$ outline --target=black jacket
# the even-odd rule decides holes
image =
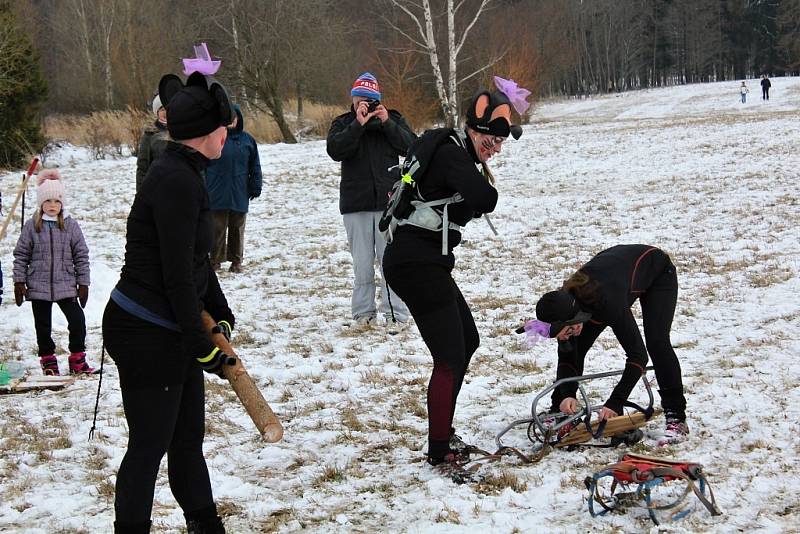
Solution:
[[[209,254],[213,240],[213,232],[205,183],[201,173],[209,161],[203,155],[182,144],[169,142],[163,155],[151,166],[133,203],[127,224],[125,261],[117,288],[127,297],[161,317],[178,324],[182,332],[184,356],[194,358],[208,355],[214,348],[201,321],[200,312],[205,308],[217,321],[226,320],[233,326],[233,317],[210,263]]]
[[[436,200],[451,197],[457,192],[461,194],[464,200],[448,206],[448,215],[451,222],[463,226],[474,218],[493,211],[498,199],[497,190],[490,184],[477,167],[478,160],[471,142],[467,140],[465,149],[451,141],[440,146],[436,151],[426,173],[418,179],[419,191],[426,201]],[[386,248],[384,262],[396,264],[404,263],[431,262],[453,267],[454,261],[452,250],[461,242],[461,233],[455,230],[449,230],[448,240],[449,252],[447,256],[442,255],[442,232],[429,230],[409,225],[397,227],[392,242]]]
[[[405,155],[409,145],[416,137],[399,112],[395,110],[389,110],[389,118],[385,123],[361,125],[356,119],[352,106],[350,111],[334,119],[330,128],[327,139],[327,152],[333,160],[341,162],[340,210],[342,214],[364,211],[383,211],[387,205],[389,193],[393,185],[399,178],[399,169],[387,170],[399,163],[398,156]]]
[[[594,302],[587,302],[576,296],[580,308],[592,314],[591,323],[610,327],[625,352],[626,364],[623,374],[605,405],[621,414],[622,404],[628,397],[643,373],[648,361],[648,355],[640,330],[631,310],[633,304],[672,263],[668,255],[656,247],[638,244],[614,246],[599,253],[580,268],[597,287]],[[558,379],[570,376],[569,368],[575,369],[575,358],[583,358],[585,354],[580,355],[575,351],[559,351],[559,364]],[[577,386],[570,386],[571,396],[577,391]]]
[[[154,160],[160,156],[166,148],[169,136],[166,127],[157,120],[153,127],[144,131],[139,146],[137,153],[136,184],[136,191],[138,191],[146,174]]]
[[[771,83],[769,79],[767,78],[763,78],[760,83],[761,87],[765,89],[769,89],[771,87]]]

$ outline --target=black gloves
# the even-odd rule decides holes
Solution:
[[[26,287],[24,282],[18,282],[14,284],[15,303],[16,302],[17,307],[21,306],[24,301],[26,291]]]
[[[211,353],[205,357],[195,358],[204,371],[213,374],[223,377],[223,365],[236,365],[236,358],[228,355],[216,346]]]
[[[84,285],[78,285],[78,298],[81,308],[85,308],[87,303],[89,294],[89,290],[88,286]]]
[[[211,329],[212,333],[214,334],[218,333],[222,333],[229,342],[231,339],[231,335],[232,329],[231,324],[224,320],[218,322],[216,326]]]

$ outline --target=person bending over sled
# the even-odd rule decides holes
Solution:
[[[666,432],[661,444],[675,443],[685,438],[689,432],[685,414],[686,402],[683,389],[680,364],[670,341],[670,331],[677,301],[678,285],[675,267],[667,254],[656,247],[644,245],[618,245],[600,252],[565,281],[561,289],[544,294],[536,305],[537,320],[549,323],[549,336],[558,338],[558,363],[556,380],[583,375],[585,355],[599,335],[608,325],[626,352],[625,371],[598,415],[602,420],[622,414],[623,405],[644,372],[649,354],[652,359],[666,420]],[[569,382],[553,390],[551,413],[574,414],[577,408],[577,382]],[[641,304],[645,342],[630,307],[638,298]]]
[[[447,473],[447,466],[456,467],[467,449],[452,427],[457,398],[471,357],[479,345],[479,335],[468,305],[451,275],[455,263],[453,249],[461,242],[461,227],[473,219],[494,210],[498,196],[493,177],[486,162],[499,152],[510,134],[519,137],[522,129],[511,124],[512,103],[504,93],[484,91],[474,97],[467,112],[466,126],[463,130],[439,129],[426,132],[410,146],[404,169],[412,157],[416,157],[421,165],[415,174],[414,202],[449,201],[435,207],[419,205],[394,228],[383,258],[384,272],[389,285],[406,303],[433,358],[433,370],[428,387],[427,401],[429,428],[428,463]]]

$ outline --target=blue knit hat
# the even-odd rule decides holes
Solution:
[[[376,100],[381,100],[380,88],[377,79],[369,72],[363,72],[355,81],[351,90],[351,96],[358,96]]]

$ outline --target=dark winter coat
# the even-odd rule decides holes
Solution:
[[[327,141],[327,152],[332,159],[341,163],[340,200],[340,210],[342,214],[366,211],[383,211],[387,205],[389,193],[393,185],[399,178],[399,168],[389,171],[389,167],[396,167],[399,161],[398,157],[405,154],[410,144],[416,137],[399,112],[395,110],[389,110],[389,119],[384,123],[361,125],[356,118],[355,112],[352,107],[350,111],[334,119],[329,130]]]
[[[653,283],[672,263],[668,255],[656,247],[638,244],[614,246],[599,253],[579,269],[590,278],[589,284],[597,285],[592,298],[575,297],[581,309],[592,314],[590,322],[610,327],[625,352],[626,364],[624,372],[606,405],[621,414],[622,405],[640,378],[648,361],[648,355],[640,330],[631,310],[633,303],[650,288]],[[559,350],[559,364],[558,379],[570,376],[565,370],[576,367],[570,363],[572,358],[579,355],[566,351]]]
[[[26,299],[33,300],[55,301],[77,297],[77,285],[90,285],[90,272],[89,251],[78,223],[68,215],[64,220],[64,230],[59,229],[57,225],[43,220],[40,232],[36,232],[33,218],[26,222],[13,253],[14,257],[14,283],[26,283],[27,288]]]
[[[451,141],[444,144],[437,149],[426,173],[418,179],[418,187],[423,198],[428,201],[448,198],[459,192],[463,198],[462,202],[449,205],[448,210],[449,220],[462,227],[474,218],[493,211],[498,199],[497,191],[477,168],[478,159],[471,142],[467,140],[465,148]],[[383,263],[390,262],[396,264],[426,262],[437,263],[452,267],[455,261],[452,251],[461,242],[461,232],[449,229],[448,240],[449,252],[447,256],[442,255],[442,232],[429,230],[405,224],[396,229],[392,243],[387,246]]]
[[[765,78],[763,79],[762,79],[760,83],[762,88],[764,89],[768,89],[771,87],[771,83],[769,79]]]
[[[137,155],[136,184],[136,190],[138,191],[147,172],[153,161],[164,152],[169,137],[166,126],[156,120],[153,128],[145,130],[139,144]]]
[[[179,371],[192,359],[208,355],[214,348],[201,321],[200,312],[205,308],[217,321],[226,320],[233,325],[233,317],[210,263],[209,256],[213,239],[213,232],[207,192],[202,173],[209,161],[203,155],[184,145],[170,141],[163,155],[154,162],[133,202],[127,224],[125,259],[117,289],[132,301],[162,318],[178,324],[181,332],[183,352],[182,362],[153,362],[154,368],[161,369],[170,365]]]
[[[228,135],[220,158],[210,162],[206,170],[206,182],[208,190],[210,206],[211,210],[231,210],[242,213],[247,213],[250,199],[261,195],[262,187],[262,176],[257,145],[253,137],[249,134],[243,131],[244,123],[239,106],[234,106],[238,119],[237,127],[228,130]]]

